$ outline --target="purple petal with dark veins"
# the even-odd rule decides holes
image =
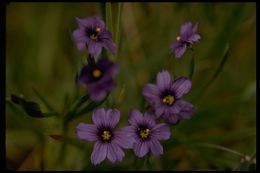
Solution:
[[[128,120],[130,124],[135,126],[136,125],[143,122],[143,117],[141,112],[137,109],[134,109],[130,111],[129,116],[129,120]]]
[[[164,89],[169,89],[170,87],[171,82],[171,78],[169,72],[165,70],[163,70],[157,74],[157,76],[156,80],[158,88],[162,91],[166,90]]]
[[[83,140],[92,141],[96,141],[98,139],[97,132],[97,127],[96,125],[81,123],[79,123],[76,128],[76,134],[79,139]]]
[[[157,156],[163,154],[163,148],[159,141],[155,139],[153,140],[149,140],[151,141],[147,142],[147,144],[149,147],[153,155]]]
[[[171,92],[172,90],[175,94],[176,99],[178,99],[182,97],[184,95],[188,93],[191,88],[192,84],[192,82],[186,77],[180,77],[178,78],[172,82],[171,88]]]
[[[123,151],[118,145],[113,143],[112,141],[108,146],[107,154],[107,158],[113,163],[122,161],[122,160],[124,156],[125,155]]]
[[[171,133],[169,128],[166,124],[162,123],[160,124],[158,124],[152,128],[152,134],[156,139],[161,140],[166,140],[170,138]]]
[[[102,143],[98,141],[97,141],[94,146],[91,156],[91,162],[95,165],[99,164],[100,163],[106,158],[107,154],[108,145],[104,143]]]
[[[147,143],[143,142],[138,142],[134,144],[133,148],[134,152],[137,157],[142,157],[147,154],[149,150],[148,149]]]
[[[160,92],[157,86],[153,84],[147,84],[143,87],[142,92],[142,93],[148,102],[153,102],[154,100],[158,100],[159,98]]]

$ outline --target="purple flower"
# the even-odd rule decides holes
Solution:
[[[180,77],[174,80],[172,80],[168,71],[164,70],[163,71],[158,73],[157,76],[157,81],[156,85],[152,84],[146,84],[143,89],[142,92],[145,98],[152,106],[155,112],[155,114],[157,118],[161,116],[162,116],[167,123],[174,124],[178,122],[179,120],[184,118],[187,119],[191,118],[191,116],[195,113],[195,109],[192,104],[189,103],[181,99],[182,96],[188,93],[191,88],[192,84],[192,83],[188,78],[184,77]]]
[[[106,58],[101,58],[100,60],[93,64],[89,64],[84,66],[82,69],[78,78],[79,82],[80,82],[85,85],[88,89],[89,94],[91,99],[97,101],[104,99],[108,92],[112,91],[115,87],[116,83],[113,79],[113,77],[117,74],[119,70],[119,66],[117,63],[113,62]]]
[[[106,157],[113,163],[118,162],[122,160],[124,156],[124,152],[121,148],[132,148],[133,143],[134,141],[121,131],[115,131],[113,130],[119,121],[120,117],[120,112],[116,109],[108,109],[106,112],[104,108],[99,109],[95,110],[92,116],[92,121],[93,119],[94,124],[79,123],[76,128],[76,134],[79,139],[89,141],[97,141],[94,145],[93,151],[91,155],[91,162],[96,165],[102,162]]]
[[[163,123],[159,124],[156,124],[154,117],[148,114],[149,113],[144,113],[144,117],[137,109],[133,109],[130,113],[129,121],[130,125],[122,128],[122,131],[130,136],[135,140],[133,147],[134,152],[136,156],[141,157],[145,156],[148,152],[150,149],[152,153],[152,154],[156,156],[163,154],[163,148],[159,141],[160,140],[164,140],[169,139],[170,135],[170,131],[167,125]]]
[[[187,47],[191,47],[194,42],[198,42],[200,38],[200,36],[197,32],[199,23],[197,22],[192,28],[192,24],[191,22],[187,22],[182,25],[181,24],[181,29],[180,34],[176,39],[176,40],[171,46],[171,52],[174,53],[175,53],[176,58],[180,58],[185,52],[187,48]]]
[[[116,50],[116,46],[114,42],[112,40],[112,36],[111,32],[107,31],[104,23],[100,18],[96,16],[91,16],[93,17],[83,18],[85,19],[76,18],[76,20],[79,26],[79,28],[74,31],[72,35],[73,35],[73,38],[76,43],[79,50],[84,50],[87,46],[89,54],[92,56],[96,56],[100,55],[102,48],[103,47],[115,54]]]

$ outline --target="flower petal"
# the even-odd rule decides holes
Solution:
[[[105,120],[106,124],[110,125],[109,126],[109,127],[114,128],[119,121],[120,117],[120,112],[116,109],[108,109],[106,113],[106,116]]]
[[[199,22],[195,22],[197,23],[193,26],[192,31],[192,33],[197,33],[198,31]]]
[[[195,113],[195,109],[193,105],[188,102],[187,102],[183,100],[178,100],[178,103],[180,108],[179,117],[186,119],[190,119]]]
[[[94,146],[91,156],[91,162],[95,165],[99,164],[100,163],[106,158],[107,154],[107,148],[108,148],[107,144],[103,143],[101,143],[97,141]]]
[[[157,74],[157,76],[156,80],[158,88],[162,91],[166,90],[164,89],[169,89],[171,81],[171,78],[169,72],[167,70],[163,70]]]
[[[87,28],[96,29],[94,28],[98,27],[102,29],[106,28],[105,27],[105,25],[103,21],[104,20],[100,20],[102,19],[96,16],[92,16],[90,17],[81,19],[77,17],[76,18],[77,23],[78,23],[80,28]]]
[[[161,98],[159,98],[160,93],[158,87],[156,85],[152,84],[147,84],[143,87],[142,92],[142,93],[146,99],[146,100],[150,102],[150,103],[155,101]]]
[[[158,118],[164,113],[165,109],[163,105],[159,106],[158,105],[155,109],[155,113],[157,119]]]
[[[143,118],[144,122],[150,126],[151,127],[152,127],[156,125],[155,118],[155,117],[151,115],[146,112],[145,111]]]
[[[82,51],[86,50],[86,43],[84,42],[79,42],[76,44],[79,51]]]
[[[88,65],[84,65],[86,66],[83,66],[80,72],[79,79],[80,82],[86,85],[92,82],[90,81],[92,80],[90,75],[91,71],[91,67]]]
[[[85,29],[83,28],[89,27],[88,22],[88,20],[87,19],[83,19],[76,17],[75,19],[77,23],[78,24],[80,29]]]
[[[150,148],[153,155],[157,156],[163,154],[163,148],[159,141],[157,140],[150,140],[148,143],[149,148]]]
[[[177,124],[179,122],[180,118],[178,115],[179,114],[163,114],[162,117],[165,121],[166,122],[170,124]]]
[[[100,17],[96,16],[93,16],[88,18],[92,20],[90,21],[93,22],[93,26],[95,27],[99,27],[101,30],[105,29],[105,23],[104,22]]]
[[[194,42],[198,42],[200,38],[200,35],[198,34],[194,34],[190,36],[187,41],[193,43]]]
[[[79,139],[83,140],[92,141],[96,141],[98,139],[97,132],[97,127],[96,125],[81,123],[79,123],[76,128],[76,134]]]
[[[100,91],[96,90],[95,92],[90,92],[90,98],[95,101],[100,101],[104,99],[107,93],[107,92],[103,90],[98,90]]]
[[[125,126],[120,129],[121,132],[126,134],[130,133],[132,134],[130,135],[135,134],[136,130],[137,129],[133,126]]]
[[[174,50],[175,56],[176,58],[180,58],[185,52],[187,48],[187,45],[184,43],[181,44],[181,45]]]
[[[147,154],[149,150],[148,149],[147,143],[145,142],[140,142],[142,141],[135,143],[133,147],[134,152],[136,156],[141,157],[142,157]]]
[[[114,142],[118,145],[123,148],[132,148],[135,141],[135,137],[134,139],[135,133],[135,128],[132,126],[126,126],[128,127],[123,127],[124,129],[114,133],[115,135],[115,137]]]
[[[105,123],[105,115],[106,113],[104,108],[101,108],[97,109],[93,112],[92,119],[95,125],[100,126],[100,125],[104,125]]]
[[[117,84],[116,85],[116,81],[111,78],[112,79],[108,80],[105,82],[103,83],[107,86],[103,87],[107,90],[106,91],[110,92],[111,91],[115,88]]]
[[[129,120],[128,120],[130,124],[135,126],[138,125],[138,124],[143,122],[143,117],[141,112],[137,109],[134,109],[130,111],[129,116]]]
[[[192,31],[192,23],[191,22],[187,22],[181,25],[181,27],[180,31],[181,29],[180,33],[181,37],[185,37],[185,36],[190,34]]]
[[[101,69],[104,71],[104,75],[101,79],[102,81],[106,81],[110,79],[114,76],[119,72],[119,64],[109,60],[108,58],[101,58],[97,63],[96,65]]]
[[[122,161],[122,160],[125,155],[122,149],[117,145],[112,142],[112,144],[111,142],[109,146],[108,144],[107,158],[113,163],[115,163],[117,161]]]
[[[101,40],[105,39],[103,40],[108,39],[106,40],[112,39],[112,33],[110,31],[106,30],[103,31],[99,33],[99,37]]]
[[[171,89],[175,94],[176,99],[178,99],[182,97],[184,95],[188,93],[191,88],[192,84],[192,82],[186,77],[181,77],[177,78],[176,80],[174,80],[172,84]]]
[[[156,139],[161,140],[166,140],[170,138],[171,133],[169,128],[165,123],[162,123],[158,124],[154,127],[153,127],[151,131],[152,131],[152,134]]]
[[[86,42],[86,38],[87,36],[83,29],[75,29],[77,30],[73,31],[72,35],[74,40],[77,42],[84,41],[82,42]]]
[[[117,48],[115,43],[110,39],[108,40],[109,39],[104,39],[103,41],[102,39],[103,47],[106,48],[108,50],[114,55],[116,54],[116,50]]]
[[[102,50],[102,44],[98,42],[92,41],[90,42],[89,42],[88,46],[88,50],[89,54],[93,55],[91,56],[96,56],[100,55],[100,54]]]

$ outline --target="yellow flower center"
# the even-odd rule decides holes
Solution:
[[[147,139],[148,138],[150,134],[150,130],[148,129],[143,129],[145,130],[140,130],[140,135],[142,139]]]
[[[94,33],[90,35],[90,39],[95,40],[93,41],[97,41],[97,37],[98,39],[97,35],[101,30],[101,28],[100,27],[96,27],[95,32]]]
[[[99,69],[94,69],[92,72],[93,77],[98,78],[100,77],[102,73],[101,72]]]
[[[91,40],[97,41],[97,35],[95,34],[91,34],[90,37]]]
[[[162,100],[162,102],[166,104],[171,105],[173,104],[175,100],[174,96],[170,95],[165,96]]]
[[[111,139],[111,133],[108,131],[104,130],[101,136],[102,136],[103,140],[107,141]]]

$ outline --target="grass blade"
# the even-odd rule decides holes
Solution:
[[[53,108],[45,98],[34,88],[32,88],[32,89],[38,98],[43,102],[47,109],[51,112],[55,112],[54,108]]]
[[[194,96],[193,102],[199,101],[197,100],[202,97],[203,93],[205,93],[205,92],[216,79],[220,73],[222,71],[225,64],[226,63],[229,56],[229,52],[230,48],[229,49],[229,44],[226,44],[226,47],[222,58],[219,65],[218,66],[216,70],[213,74],[209,81],[207,83],[198,94],[195,98]]]
[[[108,28],[112,33],[113,36],[114,34],[113,25],[113,21],[112,17],[113,19],[112,12],[112,6],[110,2],[106,2],[106,24]]]
[[[221,146],[213,144],[210,144],[204,143],[202,144],[198,144],[201,146],[205,146],[206,147],[218,149],[229,152],[242,157],[245,155],[243,154],[228,148]]]
[[[90,103],[83,109],[77,113],[75,115],[73,119],[74,119],[74,118],[87,113],[93,110],[97,107],[103,104],[106,99],[105,97],[105,99],[99,102],[95,102],[93,101]]]
[[[115,39],[116,44],[119,45],[119,40],[120,32],[120,28],[121,14],[121,3],[118,3],[117,14],[116,24]]]
[[[209,86],[216,78],[217,78],[219,74],[222,70],[224,66],[224,65],[226,62],[229,56],[228,57],[229,53],[229,49],[230,49],[228,44],[227,44],[225,49],[223,57],[218,67],[212,77],[208,83]]]
[[[75,101],[66,115],[64,120],[65,124],[71,120],[75,118],[75,113],[79,107],[83,104],[88,101],[89,97],[89,95],[85,95],[81,97],[77,100],[76,99],[76,103]]]

